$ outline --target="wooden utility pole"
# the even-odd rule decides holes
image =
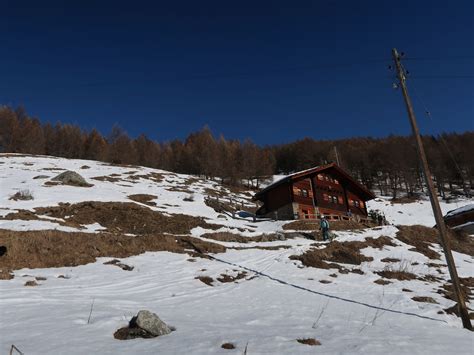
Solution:
[[[420,158],[427,187],[440,239],[444,252],[457,302],[459,312],[464,327],[472,331],[472,327],[461,288],[457,272],[451,250],[447,229],[437,197],[428,164],[415,116],[411,101],[408,95],[406,84],[406,74],[401,63],[401,59],[395,47],[392,52],[395,67],[406,106],[414,138],[415,138],[418,152]]]

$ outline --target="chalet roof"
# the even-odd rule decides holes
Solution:
[[[453,217],[458,215],[474,211],[474,204],[469,204],[464,206],[447,212],[447,213],[445,216],[445,218]]]
[[[368,200],[375,198],[375,195],[363,185],[353,178],[335,163],[323,165],[300,171],[289,175],[269,185],[254,195],[253,199],[258,200],[263,197],[264,194],[273,189],[285,183],[296,180],[300,178],[312,175],[330,169],[334,169],[341,175],[345,178],[350,185],[360,192],[360,194]]]

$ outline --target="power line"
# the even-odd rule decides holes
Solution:
[[[435,57],[404,57],[403,60],[412,61],[410,60],[417,61],[432,61],[457,60],[474,59],[474,56],[466,55],[464,56],[455,56]]]
[[[409,76],[410,78],[423,79],[470,79],[474,78],[474,75],[417,75],[415,76]]]
[[[450,158],[454,164],[455,167],[460,175],[461,179],[465,180],[464,179],[464,174],[457,161],[453,153],[449,147],[448,144],[444,138],[442,134],[438,135],[438,136],[440,140],[443,144]],[[414,95],[418,102],[420,103],[423,108],[425,112],[425,116],[433,123],[433,119],[431,113],[415,86],[412,81],[412,83],[411,87],[413,88]]]

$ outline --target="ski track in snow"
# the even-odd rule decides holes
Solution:
[[[472,354],[474,334],[462,329],[460,318],[437,312],[454,304],[436,292],[440,285],[419,280],[396,281],[384,286],[373,283],[381,277],[373,272],[382,270],[388,265],[380,260],[388,257],[402,260],[391,265],[394,269],[403,268],[418,275],[434,275],[447,280],[449,276],[445,267],[442,274],[425,264],[432,261],[396,239],[397,247],[386,246],[381,250],[370,248],[363,249],[364,255],[373,257],[374,261],[346,267],[362,269],[364,275],[349,273],[331,277],[337,271],[302,267],[300,262],[289,259],[291,255],[303,253],[315,241],[299,238],[278,241],[246,244],[212,241],[230,247],[289,245],[290,249],[266,250],[256,249],[238,250],[228,249],[226,253],[213,255],[211,260],[195,258],[195,262],[188,261],[189,255],[153,251],[120,260],[134,268],[131,272],[103,263],[113,258],[98,258],[95,263],[74,267],[16,270],[14,279],[0,282],[0,353],[8,353],[12,343],[26,354],[213,354],[242,353],[248,343],[248,354],[399,354],[452,354],[454,343],[456,353]],[[190,177],[147,168],[110,166],[98,162],[45,157],[0,157],[0,216],[22,209],[56,205],[60,202],[74,203],[89,200],[130,202],[126,195],[143,193],[156,195],[157,210],[171,214],[182,213],[206,218],[209,222],[224,225],[221,230],[237,232],[235,228],[253,229],[240,234],[250,236],[281,231],[284,222],[259,222],[218,218],[218,214],[203,203],[206,188],[219,188],[217,182],[198,180],[190,186],[194,196],[194,202],[182,201],[189,193],[166,190],[173,187],[183,186]],[[148,309],[156,313],[167,323],[178,328],[175,332],[159,338],[118,341],[113,338],[114,331],[125,325],[141,309]],[[381,198],[368,203],[369,208],[382,210],[390,223],[435,225],[429,201],[400,205]],[[39,175],[54,176],[61,172],[45,169],[59,168],[77,171],[95,186],[91,188],[61,186],[43,187],[44,180],[32,178]],[[52,219],[46,221],[0,221],[0,229],[39,230],[55,228],[70,232],[78,229],[61,226]],[[124,178],[129,170],[141,175],[157,171],[165,176],[160,184],[146,179],[114,183],[91,180],[90,177],[116,174]],[[395,236],[397,229],[391,225],[380,228],[365,230],[361,233],[337,232],[339,241],[363,240],[368,237]],[[247,271],[246,277],[234,283],[217,282],[211,287],[194,278],[198,276],[209,276],[215,279],[224,273],[234,275],[242,271]],[[472,257],[454,252],[460,277],[474,276]],[[35,199],[30,201],[12,201],[8,198],[21,189],[30,189]],[[297,343],[296,338],[314,338],[322,342],[321,346],[313,347]],[[454,204],[442,203],[443,212],[469,204],[473,200],[461,200]],[[412,296],[432,296],[439,304],[412,302]],[[36,277],[47,277],[36,287],[25,287],[23,283]],[[100,231],[101,225],[93,224],[80,231],[92,233]],[[237,346],[236,351],[223,350],[220,345],[230,341]],[[196,227],[191,234],[197,238],[209,231]],[[94,305],[90,323],[87,322],[92,301]],[[414,292],[400,292],[403,287]],[[327,285],[319,280],[331,280]],[[435,263],[445,264],[443,258]],[[90,169],[79,169],[86,164]],[[247,201],[243,195],[236,198]],[[439,245],[432,248],[439,252]]]

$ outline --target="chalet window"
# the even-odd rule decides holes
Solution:
[[[353,203],[354,206],[356,207],[360,207],[360,202],[358,200],[354,200]]]
[[[320,181],[324,180],[324,178],[322,174],[318,174],[317,176],[318,180],[322,180]]]
[[[329,196],[327,194],[323,194],[323,197],[324,201],[328,201],[329,200]]]
[[[301,196],[306,197],[310,196],[309,195],[309,194],[308,190],[304,189],[302,189],[300,190]]]
[[[325,180],[328,181],[329,181],[329,177],[326,175],[324,175]]]
[[[333,203],[337,204],[337,196],[331,196],[331,198]]]
[[[338,196],[338,203],[340,204],[344,204],[343,199],[341,196]]]
[[[334,179],[334,183],[337,184],[339,184],[339,181],[336,179]]]
[[[302,210],[303,217],[304,219],[308,219],[309,217],[309,211],[305,209]]]
[[[363,208],[364,208],[364,202],[362,201],[360,201],[360,207]]]

